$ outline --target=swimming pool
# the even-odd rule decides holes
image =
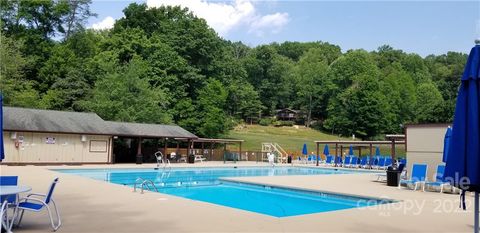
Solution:
[[[342,195],[331,193],[311,191],[243,183],[223,180],[222,178],[233,177],[258,176],[299,175],[329,175],[356,173],[360,171],[297,167],[241,167],[237,168],[180,168],[161,170],[145,169],[60,169],[54,170],[59,172],[78,175],[121,185],[133,186],[138,178],[152,180],[159,192],[186,198],[244,210],[277,217],[285,217],[306,214],[332,211],[381,204],[392,203],[388,200],[365,198]]]

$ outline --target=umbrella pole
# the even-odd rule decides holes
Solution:
[[[474,225],[474,233],[479,233],[479,202],[479,193],[477,192],[475,192],[475,209],[474,218],[475,216]]]

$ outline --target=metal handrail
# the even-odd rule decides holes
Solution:
[[[152,186],[157,193],[158,191],[158,190],[153,181],[139,177],[139,178],[136,179],[134,186],[133,192],[136,192],[137,186],[137,185],[141,185],[141,194],[145,193],[144,192],[145,187],[149,189],[147,190],[151,190],[152,188]]]
[[[146,180],[140,177],[138,177],[135,181],[133,192],[136,192],[137,184],[141,184],[140,185]]]
[[[147,187],[150,191],[151,189],[152,188],[148,185],[150,184],[152,185],[156,192],[158,192],[158,190],[155,185],[153,181],[149,180],[144,180],[142,183],[141,190],[141,194],[143,194],[144,188],[145,187]]]

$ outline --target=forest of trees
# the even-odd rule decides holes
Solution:
[[[311,127],[338,135],[355,135],[361,138],[374,138],[386,133],[400,133],[405,123],[451,122],[461,75],[467,54],[452,52],[442,55],[420,56],[384,45],[370,52],[361,49],[342,52],[341,47],[325,42],[289,42],[260,45],[252,48],[240,42],[234,42],[223,39],[201,19],[196,17],[186,9],[175,7],[148,8],[145,4],[131,4],[123,11],[125,16],[117,21],[112,29],[99,31],[85,28],[87,19],[96,15],[90,9],[91,0],[55,0],[29,1],[12,0],[1,1],[0,90],[4,93],[4,105],[47,109],[94,112],[106,120],[152,123],[175,123],[200,136],[207,137],[219,137],[244,119],[261,116],[272,116],[276,109],[288,107],[301,110],[306,113],[307,122],[315,120]]]

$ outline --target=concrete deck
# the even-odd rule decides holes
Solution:
[[[138,165],[122,165],[58,166],[53,167],[31,166],[0,166],[0,175],[19,175],[19,183],[32,186],[34,192],[44,193],[55,176],[61,179],[54,196],[61,212],[63,225],[58,232],[473,232],[473,198],[467,193],[467,212],[459,209],[459,195],[429,192],[402,190],[374,181],[375,177],[370,174],[257,177],[241,177],[234,180],[341,193],[401,200],[398,203],[291,217],[277,218],[245,211],[153,192],[142,194],[132,192],[132,188],[108,183],[74,175],[60,173],[48,170],[50,168],[83,168],[154,167],[154,164]],[[26,213],[21,228],[15,229],[14,232],[51,232],[46,211],[40,214]],[[234,164],[228,163],[205,162],[196,164],[194,166],[257,166],[262,164],[244,162]],[[173,166],[193,166],[186,164],[177,165]]]

